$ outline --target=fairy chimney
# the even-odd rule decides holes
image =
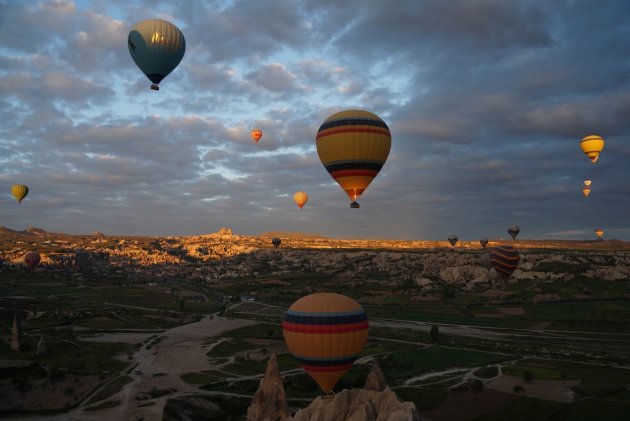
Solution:
[[[43,335],[41,335],[37,347],[37,355],[40,356],[47,356],[48,354],[48,346],[45,341]]]
[[[269,358],[264,377],[261,380],[258,388],[247,411],[247,421],[279,421],[290,420],[290,415],[285,392],[278,365],[277,357],[274,352]]]
[[[22,352],[22,345],[23,337],[20,317],[16,314],[13,321],[12,333],[11,342],[10,346],[12,351],[18,352]]]

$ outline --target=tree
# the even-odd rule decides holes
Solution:
[[[523,373],[523,379],[528,383],[532,381],[534,377],[532,372],[528,370],[525,370]]]
[[[439,336],[439,329],[437,325],[432,325],[429,334],[432,341],[433,342],[438,342]]]

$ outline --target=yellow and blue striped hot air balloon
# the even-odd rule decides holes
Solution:
[[[18,202],[19,203],[28,195],[29,191],[29,190],[28,186],[19,184],[16,184],[12,186],[11,190],[12,194]]]
[[[590,135],[585,137],[581,140],[580,145],[582,150],[588,157],[592,163],[596,163],[599,157],[600,153],[603,149],[605,144],[603,138],[597,135]]]
[[[159,19],[150,19],[139,22],[133,26],[128,36],[128,48],[133,60],[140,69],[152,82],[151,89],[159,91],[159,83],[178,66],[184,55],[186,46],[185,39],[182,32],[178,27],[167,21]]]
[[[361,110],[345,110],[332,115],[326,119],[320,127],[316,136],[316,146],[319,157],[326,169],[347,194],[352,202],[351,207],[358,209],[359,205],[356,201],[366,189],[379,172],[387,159],[391,148],[391,133],[386,123],[376,115],[370,112]]]
[[[520,258],[518,251],[514,247],[507,245],[501,245],[494,247],[490,253],[489,262],[490,266],[504,279],[508,279],[517,268]]]
[[[325,393],[330,393],[337,382],[351,367],[366,343],[368,335],[368,323],[367,316],[361,305],[349,297],[334,293],[316,293],[301,298],[291,305],[284,317],[283,330],[285,341],[289,350],[300,365]]]

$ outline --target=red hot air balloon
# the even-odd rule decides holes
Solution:
[[[517,268],[520,258],[518,251],[514,247],[507,245],[500,245],[493,248],[490,254],[490,266],[505,280],[507,280]]]
[[[258,143],[262,137],[263,133],[262,129],[256,128],[250,132],[250,135],[252,139],[255,143]]]
[[[37,267],[40,262],[40,257],[39,253],[32,251],[28,252],[24,255],[24,260],[27,265],[32,268]]]

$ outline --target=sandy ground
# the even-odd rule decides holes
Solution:
[[[157,345],[148,350],[143,347],[132,356],[137,366],[131,374],[134,380],[123,387],[119,395],[121,404],[113,408],[96,411],[85,411],[81,407],[67,414],[45,417],[17,418],[13,421],[41,420],[54,421],[99,421],[114,420],[135,421],[142,420],[146,421],[161,420],[164,406],[169,397],[193,391],[198,392],[198,385],[190,385],[181,380],[180,376],[185,373],[213,369],[206,355],[212,344],[203,345],[204,339],[257,322],[247,320],[207,316],[198,322],[174,328],[161,333],[157,333],[158,337],[166,337]],[[154,387],[161,390],[171,388],[178,389],[174,393],[155,399],[156,405],[139,409],[137,405],[147,401],[134,399],[140,393],[149,391]],[[100,335],[101,340],[108,339],[118,342],[122,338],[134,344],[153,334],[121,334]],[[135,375],[135,369],[139,369],[142,374]],[[155,378],[156,373],[166,373]]]
[[[582,381],[578,380],[545,380],[535,379],[528,383],[519,377],[507,375],[502,375],[491,381],[484,386],[488,389],[491,389],[508,393],[516,394],[513,390],[515,386],[519,385],[523,387],[524,391],[517,394],[523,396],[566,403],[574,401],[574,394],[571,388],[576,386]]]
[[[115,333],[103,334],[96,336],[85,336],[78,338],[82,341],[93,342],[119,342],[133,344],[140,343],[152,336],[159,336],[162,334],[158,332],[154,333],[132,333],[122,332],[120,333]]]

